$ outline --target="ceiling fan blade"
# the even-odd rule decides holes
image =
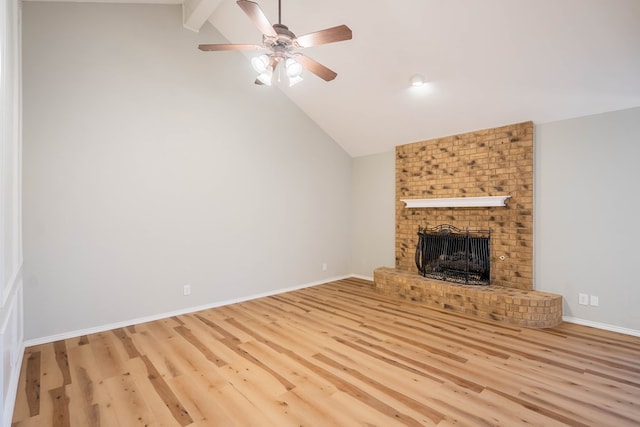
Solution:
[[[295,57],[296,61],[309,71],[314,74],[326,81],[330,81],[334,79],[338,75],[335,72],[323,65],[307,56],[298,53]]]
[[[243,51],[264,49],[264,47],[252,44],[202,44],[197,47],[203,51]]]
[[[246,0],[238,0],[237,3],[244,12],[253,22],[256,27],[264,34],[269,36],[276,37],[277,34],[273,27],[258,4],[252,1]]]
[[[352,39],[352,32],[350,28],[344,25],[334,27],[307,34],[297,37],[297,43],[302,47],[309,47]]]

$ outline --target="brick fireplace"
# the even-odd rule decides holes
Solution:
[[[525,326],[542,327],[553,326],[561,321],[561,296],[533,291],[533,122],[527,122],[408,144],[396,147],[396,269],[382,268],[374,271],[374,281],[379,291],[419,301],[433,306]],[[434,227],[441,224],[450,224],[461,229],[491,230],[491,270],[489,287],[472,287],[441,282],[420,277],[415,262],[418,227]],[[431,199],[488,196],[510,196],[503,207],[463,207],[407,208],[401,199]]]

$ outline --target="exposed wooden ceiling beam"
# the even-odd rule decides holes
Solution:
[[[183,17],[183,27],[197,33],[207,20],[220,4],[221,0],[186,0],[182,3]]]

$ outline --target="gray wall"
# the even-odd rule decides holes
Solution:
[[[26,339],[37,339],[223,301],[238,299],[349,274],[350,250],[351,158],[277,89],[256,86],[248,59],[236,52],[204,53],[195,48],[201,43],[227,42],[208,25],[198,35],[182,28],[180,6],[53,3],[24,2],[23,40],[24,72],[24,251]],[[192,285],[192,296],[181,295],[185,284]]]
[[[382,266],[395,267],[395,152],[391,151],[379,154],[354,158],[353,163],[352,192],[352,234],[351,273],[372,279],[374,269]]]
[[[535,278],[536,288],[562,294],[564,298],[564,316],[640,331],[640,312],[637,307],[640,297],[638,270],[640,255],[640,230],[638,226],[640,169],[640,108],[620,111],[537,125],[535,131]],[[599,307],[578,305],[578,292],[599,297]]]

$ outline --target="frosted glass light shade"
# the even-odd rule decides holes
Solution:
[[[292,58],[288,58],[285,64],[288,77],[292,78],[301,76],[302,71],[302,65],[296,61]]]
[[[258,56],[251,59],[251,64],[255,71],[259,73],[263,73],[268,68],[269,64],[269,60],[268,56],[263,54],[263,55]]]
[[[303,78],[299,76],[292,76],[294,77],[289,77],[289,87],[293,86],[298,83],[304,80],[303,79]]]
[[[257,76],[257,80],[258,80],[263,84],[269,86],[273,85],[272,84],[272,79],[273,73],[270,67],[268,68],[267,68],[261,73]]]

